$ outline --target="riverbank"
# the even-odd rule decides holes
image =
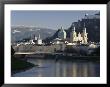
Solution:
[[[35,66],[35,65],[31,63],[24,60],[21,60],[14,57],[12,57],[11,60],[11,74],[14,74],[21,71],[29,69]]]

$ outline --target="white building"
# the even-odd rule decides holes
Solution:
[[[37,39],[37,44],[40,45],[42,44],[42,39],[40,37],[40,33]]]

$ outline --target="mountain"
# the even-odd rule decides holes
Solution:
[[[78,22],[73,22],[69,28],[67,29],[63,29],[66,31],[67,37],[68,38],[70,38],[70,34],[74,27],[76,28],[77,35],[80,31],[81,34],[85,26],[86,28],[86,30],[88,34],[88,41],[96,42],[100,42],[100,13],[92,15],[91,15],[85,15],[85,17],[80,20],[76,21]],[[52,41],[54,39],[58,36],[59,28],[52,37],[49,37],[44,40],[46,42]]]
[[[34,27],[29,26],[31,27],[27,26],[29,27],[25,26],[12,26],[11,29],[11,41],[13,42],[22,40],[28,38],[33,38],[35,35],[37,38],[40,33],[40,37],[43,39],[48,38],[46,37],[50,37],[57,31],[55,30],[46,28]]]

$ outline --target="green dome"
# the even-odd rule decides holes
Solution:
[[[61,28],[59,32],[58,33],[58,38],[62,39],[66,39],[66,34],[65,30]]]

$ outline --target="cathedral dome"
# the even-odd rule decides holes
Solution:
[[[66,34],[65,30],[61,27],[60,31],[58,33],[58,38],[62,39],[66,39]]]

